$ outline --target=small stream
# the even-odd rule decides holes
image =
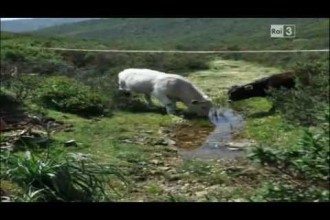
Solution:
[[[220,158],[231,159],[243,155],[244,151],[243,150],[245,146],[252,144],[248,141],[240,140],[233,140],[235,135],[239,134],[242,130],[244,125],[244,121],[243,116],[237,113],[233,110],[229,108],[212,108],[209,114],[209,119],[216,128],[203,140],[205,140],[200,146],[193,149],[187,149],[180,147],[179,152],[182,157],[188,159],[198,158],[205,159],[211,159]],[[198,135],[195,136],[198,138]]]

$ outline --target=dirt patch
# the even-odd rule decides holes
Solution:
[[[7,95],[1,94],[0,97],[0,131],[4,131],[8,130],[13,129],[17,126],[20,125],[21,122],[25,121],[28,117],[24,110],[23,104],[15,100],[11,97]]]
[[[201,147],[209,135],[214,129],[214,126],[210,124],[209,126],[195,124],[191,125],[184,124],[182,125],[177,125],[173,128],[171,130],[172,136],[171,134],[171,139],[173,139],[176,143],[176,147],[177,147],[184,150],[193,150],[198,148]]]
[[[69,130],[72,126],[61,121],[58,121],[53,118],[42,116],[32,116],[26,113],[23,103],[16,100],[12,97],[4,94],[0,94],[0,131],[3,132],[19,130],[24,130],[32,127],[37,130],[44,130],[46,127],[52,131]]]
[[[16,150],[20,149],[20,146],[30,146],[34,145],[41,146],[45,146],[49,144],[50,138],[51,133],[64,130],[65,131],[72,131],[72,125],[59,121],[49,117],[41,116],[32,116],[27,114],[22,103],[18,102],[11,97],[6,95],[0,95],[0,128],[1,136],[0,149],[12,150]]]

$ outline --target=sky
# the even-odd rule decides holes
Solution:
[[[12,20],[25,19],[32,19],[30,18],[1,18],[1,20]]]

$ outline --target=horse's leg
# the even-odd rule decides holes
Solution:
[[[167,114],[175,114],[176,108],[176,103],[168,98],[167,96],[160,92],[153,92],[153,95],[160,101],[163,106],[165,106]]]

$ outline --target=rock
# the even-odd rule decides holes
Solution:
[[[133,143],[133,141],[128,139],[125,139],[120,142],[127,143]]]
[[[167,145],[166,141],[163,139],[158,139],[160,140],[153,141],[152,144],[155,145]]]
[[[234,202],[245,202],[245,200],[243,199],[237,198],[239,199],[234,199],[230,201]]]
[[[207,188],[208,192],[217,191],[219,191],[221,187],[220,185],[213,185]]]
[[[254,142],[250,140],[241,140],[238,142],[229,142],[226,144],[224,145],[229,148],[234,148],[243,149],[243,148],[251,146],[253,143],[254,145]]]
[[[8,127],[7,123],[1,118],[0,119],[0,131],[6,130]]]
[[[158,134],[169,134],[170,132],[170,130],[162,127],[158,130]]]
[[[169,147],[164,149],[166,150],[164,151],[171,152],[177,153],[179,151],[175,148],[173,147]]]
[[[181,191],[185,191],[187,187],[185,186],[184,186],[180,187],[180,189]]]
[[[1,196],[1,201],[0,202],[11,202],[11,200],[9,196]]]
[[[244,168],[243,166],[233,166],[231,167],[226,167],[225,170],[227,172],[239,172],[245,169]]]
[[[172,174],[174,175],[170,175],[168,179],[170,180],[168,181],[178,181],[176,180],[180,181],[179,184],[180,182],[181,184],[180,178],[181,180],[181,176],[177,174]]]
[[[235,151],[241,151],[242,149],[241,148],[237,148],[229,147],[228,150]]]
[[[66,142],[63,144],[67,147],[68,147],[72,146],[77,147],[78,145],[75,140],[70,140]]]
[[[8,194],[4,189],[0,188],[0,195],[1,197],[5,196],[9,196],[9,192]]]
[[[171,167],[167,167],[166,166],[162,167],[157,168],[162,171],[167,171],[171,169]]]
[[[160,164],[162,164],[164,163],[159,160],[155,159],[154,159],[149,162],[156,165]]]
[[[203,197],[209,193],[206,191],[198,191],[200,192],[196,192],[195,195],[198,197]]]
[[[174,140],[168,139],[166,141],[169,146],[174,146],[176,143]]]
[[[22,136],[27,133],[30,132],[30,128],[27,128],[23,130],[18,133],[17,132],[17,136]]]
[[[41,135],[47,135],[47,132],[40,130],[32,129],[31,132],[32,135],[36,135],[40,136]]]
[[[0,147],[1,152],[3,150],[9,150],[10,151],[14,150],[14,145],[7,143],[3,144],[1,144]]]
[[[160,153],[153,153],[152,155],[155,157],[161,157],[164,156]]]

